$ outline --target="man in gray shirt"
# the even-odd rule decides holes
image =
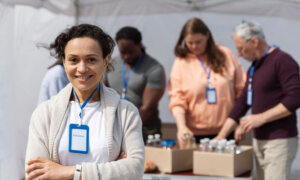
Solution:
[[[121,98],[125,99],[133,103],[139,110],[140,115],[143,122],[143,134],[144,142],[146,142],[147,136],[151,134],[161,133],[161,120],[159,119],[158,104],[165,90],[165,73],[161,64],[146,53],[141,41],[142,39],[141,33],[135,28],[131,27],[124,27],[117,32],[116,41],[121,55],[111,60],[111,63],[114,70],[105,74],[104,73],[103,81],[106,85],[116,90],[121,96]]]

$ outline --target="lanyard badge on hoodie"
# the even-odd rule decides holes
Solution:
[[[123,86],[122,90],[121,99],[123,99],[128,100],[126,96],[127,89],[129,80],[132,74],[137,67],[140,63],[140,62],[142,59],[142,55],[143,55],[141,51],[139,57],[139,59],[138,60],[129,73],[126,79],[126,70],[125,63],[123,63],[122,72],[122,76]]]
[[[77,96],[75,91],[74,88],[72,90],[75,97],[77,101],[80,108],[80,112],[79,115],[80,119],[80,123],[78,124],[70,124],[69,127],[69,152],[87,154],[89,149],[89,127],[81,122],[84,114],[83,111],[84,108],[94,94],[96,92],[100,89],[100,85],[99,83],[97,87],[85,101],[82,105],[80,103]]]
[[[248,106],[252,106],[253,92],[252,84],[254,72],[255,66],[254,68],[254,63],[251,67],[250,72],[250,76],[248,82],[247,98],[247,100],[246,98],[247,104]],[[264,56],[263,57],[268,55],[269,54],[272,47],[270,45],[264,54]],[[274,49],[280,48],[277,46],[273,46]]]
[[[206,88],[206,95],[207,103],[210,104],[216,104],[217,100],[216,93],[216,89],[214,88],[212,88],[212,84],[210,78],[210,71],[209,67],[205,68],[204,64],[200,58],[200,57],[197,56],[197,58],[199,61],[202,67],[203,68],[207,75],[208,88]]]

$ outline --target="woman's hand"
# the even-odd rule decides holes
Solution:
[[[117,160],[119,160],[127,158],[127,156],[125,152],[122,152],[118,158]]]
[[[52,179],[50,180],[61,179],[73,179],[75,168],[75,166],[64,166],[59,164],[43,158],[38,157],[32,159],[27,162],[28,168],[24,171],[29,174],[28,175],[27,180],[30,180],[36,178],[37,180]]]
[[[182,148],[186,145],[187,141],[187,136],[186,138],[185,133],[188,133],[190,137],[193,137],[194,136],[192,132],[186,127],[181,127],[183,128],[178,128],[177,134],[177,138],[179,143],[179,147]]]
[[[219,135],[216,136],[212,139],[214,140],[218,140],[218,141],[226,138],[227,137],[223,137]]]

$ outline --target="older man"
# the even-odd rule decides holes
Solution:
[[[276,46],[271,46],[267,43],[262,29],[259,24],[252,22],[243,22],[234,29],[234,41],[239,55],[252,63],[247,74],[247,81],[240,97],[236,102],[226,122],[216,138],[221,139],[225,137],[239,124],[235,136],[236,140],[240,140],[243,134],[252,130],[254,134],[253,146],[255,154],[257,166],[257,173],[260,180],[284,180],[289,179],[291,166],[297,152],[298,144],[298,139],[297,120],[295,111],[300,105],[300,88],[299,67],[295,60],[288,54]],[[244,116],[250,107],[252,110],[252,114]]]

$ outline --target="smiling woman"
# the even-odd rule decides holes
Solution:
[[[108,54],[104,59],[101,50],[99,43],[91,38],[87,37],[83,37],[81,38],[77,38],[70,40],[67,44],[65,48],[65,58],[63,61],[66,73],[68,78],[74,87],[75,91],[78,95],[80,103],[83,103],[98,85],[102,78],[102,75],[105,71],[107,66],[109,62],[110,57]]]
[[[26,156],[26,176],[28,180],[37,178],[40,179],[117,179],[141,179],[143,174],[144,154],[144,148],[142,136],[142,124],[138,111],[134,105],[127,101],[122,100],[118,94],[112,89],[107,87],[101,82],[103,74],[108,67],[110,58],[114,45],[112,38],[102,31],[99,27],[86,24],[74,26],[59,35],[56,39],[54,43],[50,45],[50,49],[55,50],[52,53],[55,57],[62,60],[68,78],[70,83],[54,97],[38,106],[32,115],[29,128],[29,135]]]

